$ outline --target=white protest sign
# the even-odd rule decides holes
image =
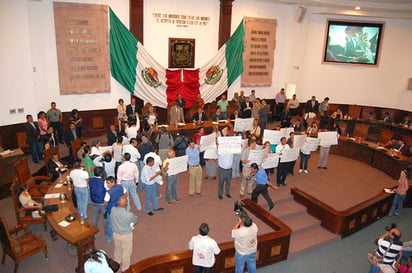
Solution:
[[[337,145],[338,143],[338,135],[336,131],[332,131],[330,132],[320,132],[318,133],[318,137],[320,140],[320,145],[323,146]]]
[[[307,137],[305,142],[303,146],[302,145],[302,150],[311,151],[316,151],[318,147],[319,143],[319,139],[317,138],[315,138]]]
[[[237,132],[248,131],[252,129],[253,125],[253,118],[247,118],[243,119],[235,119],[234,131]]]
[[[294,148],[302,148],[306,140],[306,135],[294,135]]]
[[[200,140],[201,152],[204,151],[217,148],[216,147],[216,134],[214,133],[211,134],[203,136],[201,136]]]
[[[217,152],[217,148],[212,148],[214,149],[209,149],[205,151],[204,155],[204,159],[217,159],[218,157]]]
[[[188,156],[186,155],[184,156],[182,156],[174,158],[169,159],[169,163],[168,172],[167,170],[168,175],[175,175],[179,173],[187,171],[187,166]]]
[[[240,154],[241,152],[241,136],[234,136],[230,137],[218,137],[218,145],[219,143],[218,149],[218,153],[221,154],[234,154],[232,153]]]
[[[291,132],[294,132],[294,128],[293,127],[290,127],[286,128],[281,128],[280,131],[283,132],[283,136],[286,136],[284,137],[289,138]]]
[[[295,161],[297,160],[299,153],[299,149],[297,148],[293,148],[295,149],[285,149],[281,157],[280,161],[281,163]]]
[[[272,153],[268,154],[267,155],[267,156],[262,163],[262,167],[265,169],[275,168],[277,167],[279,162],[279,158],[278,154]]]
[[[267,154],[267,149],[252,149],[254,150],[250,150],[249,157],[250,164],[251,163],[256,163],[259,165],[261,165]]]
[[[265,129],[263,135],[264,142],[268,141],[272,144],[279,144],[280,142],[281,137],[284,137],[284,132],[280,131],[271,130]]]
[[[100,155],[105,154],[103,153],[110,152],[111,154],[112,150],[112,146],[102,146],[98,148]]]

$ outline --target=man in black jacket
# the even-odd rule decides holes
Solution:
[[[110,129],[107,135],[107,140],[108,146],[112,146],[113,144],[117,142],[118,131],[116,130],[115,125],[110,125]]]
[[[26,117],[27,122],[25,124],[25,129],[27,136],[27,143],[29,146],[32,156],[33,162],[37,164],[39,160],[43,160],[42,145],[40,138],[40,130],[37,123],[35,123],[34,124],[32,115],[28,114]]]

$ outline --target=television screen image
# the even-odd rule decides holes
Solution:
[[[358,64],[365,65],[377,66],[379,62],[379,55],[383,33],[384,23],[370,22],[361,22],[328,20],[327,24],[325,44],[323,59],[324,64],[325,63]]]

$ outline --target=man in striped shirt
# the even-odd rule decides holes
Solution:
[[[376,251],[379,257],[383,257],[378,267],[381,269],[382,273],[394,273],[396,272],[395,268],[395,264],[399,262],[402,255],[401,251],[402,251],[403,244],[400,239],[401,235],[401,231],[397,228],[393,228],[377,239],[378,248]]]

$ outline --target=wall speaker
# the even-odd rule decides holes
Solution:
[[[409,78],[408,80],[408,84],[407,89],[408,91],[412,91],[412,78]]]
[[[307,9],[305,7],[301,6],[296,6],[296,8],[294,16],[294,21],[298,23],[301,23],[303,20]]]

